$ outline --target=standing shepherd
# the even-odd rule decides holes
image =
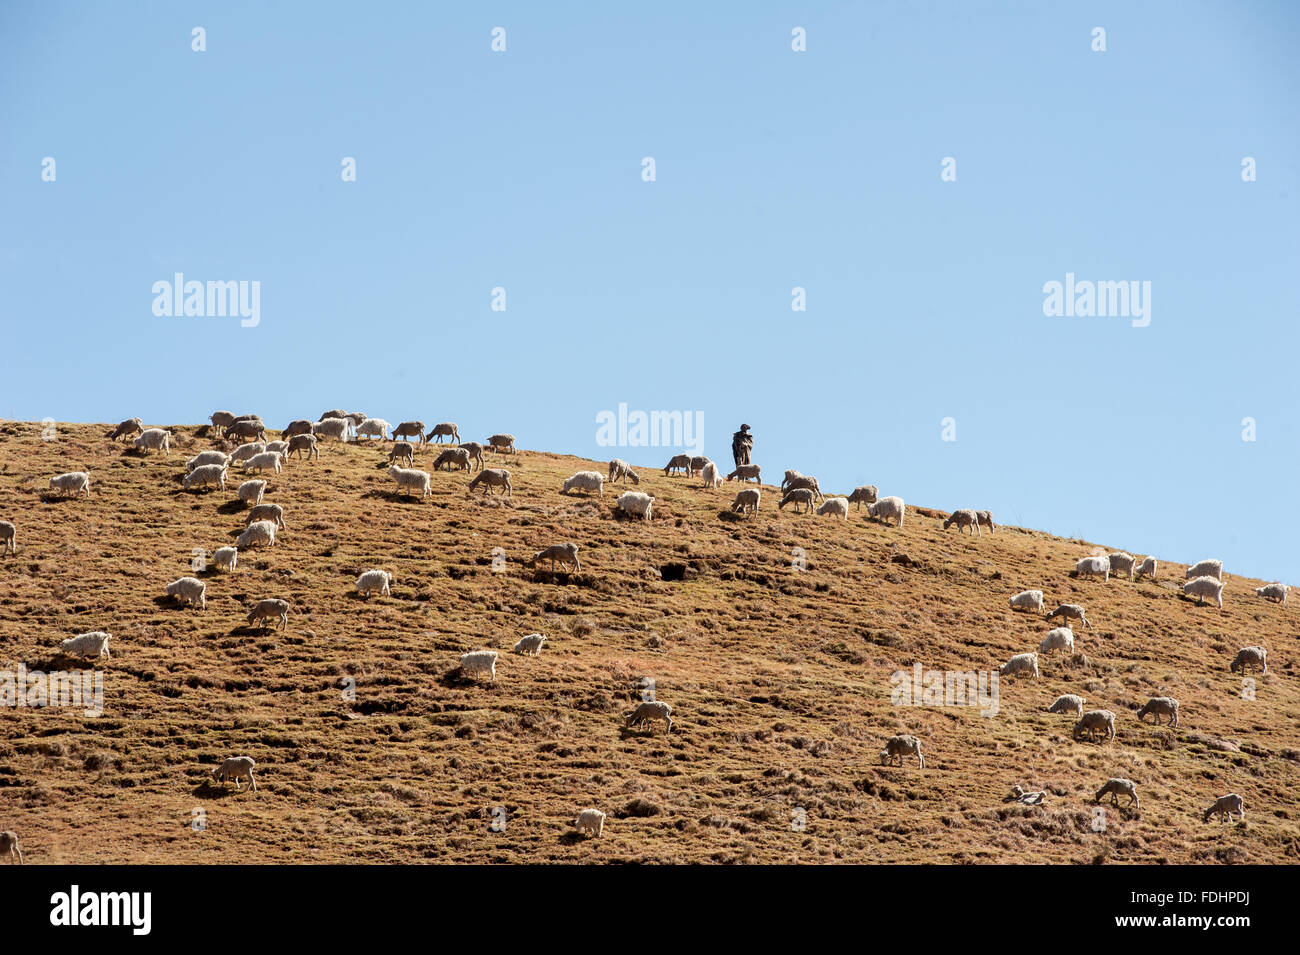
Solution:
[[[748,424],[742,424],[740,430],[733,434],[732,446],[734,459],[737,466],[750,464],[753,444],[753,437]]]

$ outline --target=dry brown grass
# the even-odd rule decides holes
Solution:
[[[1262,602],[1250,590],[1261,582],[1228,576],[1224,611],[1186,601],[1175,586],[1183,568],[1164,564],[1161,583],[1077,582],[1069,573],[1091,545],[1012,527],[974,541],[913,508],[904,529],[776,512],[772,487],[755,519],[727,515],[735,485],[715,491],[644,468],[642,488],[658,498],[652,524],[613,519],[609,490],[603,501],[559,494],[562,479],[590,462],[532,451],[488,464],[513,470],[513,501],[467,496],[465,474],[434,474],[432,501],[394,499],[379,449],[328,445],[318,464],[292,462],[266,496],[285,507],[288,528],[275,548],[242,554],[235,574],[209,574],[208,611],[178,608],[160,599],[165,583],[187,573],[191,550],[230,544],[243,522],[233,494],[181,492],[184,456],[211,445],[202,428],[182,428],[172,457],[138,457],[103,439],[107,426],[61,425],[57,442],[42,442],[36,425],[0,425],[0,516],[19,523],[18,555],[0,559],[0,667],[74,667],[56,654],[59,639],[95,628],[114,633],[103,718],[57,709],[0,712],[0,827],[18,830],[29,862],[546,862],[1294,862],[1300,853],[1300,700],[1293,663],[1295,609]],[[1049,625],[1007,608],[1008,595],[1029,586],[1086,607],[1096,629],[1077,631],[1077,658],[1044,660],[1042,680],[1004,680],[999,712],[891,706],[889,675],[918,661],[928,668],[985,669],[1036,646]],[[1069,718],[1043,712],[1059,692],[1077,692],[1118,714],[1118,740],[1102,745],[1072,741]],[[1106,833],[1091,832],[1092,793],[1110,775],[1139,782],[1141,812],[1111,811]],[[623,731],[644,677],[675,707],[676,733]],[[569,539],[581,544],[581,575],[538,573],[520,563],[542,546]],[[1250,702],[1227,666],[1239,646],[1266,644],[1271,666]],[[208,785],[214,763],[236,753],[258,760],[259,794]],[[883,768],[876,754],[894,732],[922,737],[927,767]],[[246,629],[246,609],[272,595],[294,605],[287,633]],[[460,679],[456,655],[480,647],[502,651],[496,684]],[[49,500],[48,477],[80,467],[92,470],[91,500]],[[1212,798],[1232,790],[1246,798],[1246,824],[1222,827],[1200,821]],[[1134,711],[1152,694],[1181,699],[1182,727],[1139,724]],[[351,593],[355,576],[373,566],[396,574],[392,595],[361,600]],[[571,820],[588,805],[610,813],[603,839],[576,838]],[[1013,783],[1050,790],[1042,809],[1003,804]],[[538,658],[509,654],[517,637],[538,630],[550,638]],[[793,548],[807,551],[807,571],[790,568]],[[660,579],[667,564],[683,565],[684,581]],[[510,558],[504,573],[491,569],[494,546]],[[807,831],[792,831],[794,808],[807,810]],[[490,828],[496,806],[509,813],[504,831]],[[206,832],[190,828],[194,809],[206,811]],[[355,701],[342,694],[345,677],[356,679]]]

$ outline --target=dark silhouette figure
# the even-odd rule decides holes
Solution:
[[[733,457],[737,466],[751,463],[751,454],[754,440],[748,424],[742,424],[740,430],[734,433],[732,443]]]

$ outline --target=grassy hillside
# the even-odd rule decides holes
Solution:
[[[1296,609],[1256,598],[1256,582],[1228,574],[1223,611],[1182,597],[1183,560],[1212,554],[1163,555],[1159,582],[1074,580],[1073,563],[1094,545],[1009,526],[975,540],[940,527],[942,513],[911,507],[902,530],[851,513],[850,522],[779,512],[770,486],[755,519],[729,515],[735,484],[716,490],[645,467],[641,488],[657,497],[652,523],[614,519],[609,488],[603,501],[559,494],[562,478],[592,463],[531,450],[488,464],[513,470],[513,500],[467,495],[464,473],[435,473],[432,500],[397,499],[376,447],[327,445],[318,463],[292,461],[265,498],[285,507],[288,526],[274,548],[242,553],[235,573],[208,573],[208,610],[179,608],[162,597],[165,583],[188,573],[192,550],[231,544],[244,521],[233,493],[181,491],[184,457],[214,445],[203,427],[180,427],[172,456],[140,456],[106,440],[104,425],[63,425],[48,443],[34,424],[0,424],[0,517],[18,524],[18,554],[0,559],[0,668],[80,668],[57,653],[60,639],[97,628],[113,633],[102,718],[55,708],[0,711],[0,828],[18,830],[29,862],[1012,862],[1295,862],[1300,855],[1300,695],[1294,663]],[[890,674],[913,667],[982,671],[1036,646],[1051,625],[1007,608],[1010,594],[1029,587],[1086,607],[1095,629],[1076,629],[1076,656],[1043,660],[1041,680],[1004,678],[996,717],[972,709],[893,706]],[[1104,744],[1071,740],[1072,718],[1043,711],[1063,691],[1117,712],[1118,738]],[[647,677],[674,708],[675,732],[622,729]],[[1139,783],[1140,811],[1109,810],[1105,832],[1092,831],[1092,793],[1111,775]],[[581,545],[582,573],[550,575],[524,565],[534,550],[567,539]],[[241,753],[257,760],[258,794],[210,784],[214,762]],[[1266,645],[1270,667],[1249,700],[1228,665],[1239,646]],[[886,738],[901,731],[921,737],[927,766],[883,767],[878,754]],[[247,628],[244,613],[262,597],[283,597],[293,605],[287,632]],[[459,676],[458,653],[486,647],[502,651],[495,684]],[[1200,818],[1214,797],[1233,790],[1246,798],[1246,823],[1221,827]],[[1135,710],[1155,694],[1182,700],[1180,728],[1139,723]],[[52,499],[48,477],[73,468],[92,471],[91,499]],[[391,597],[357,598],[356,575],[375,566],[396,575]],[[571,820],[590,805],[610,814],[603,839],[575,838]],[[1042,808],[1003,803],[1014,783],[1050,791]],[[538,658],[508,653],[518,637],[540,630],[549,640]],[[762,461],[770,478],[798,462]],[[505,807],[505,829],[493,831],[494,808]]]

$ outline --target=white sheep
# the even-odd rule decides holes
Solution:
[[[71,656],[75,655],[87,658],[103,656],[111,658],[112,654],[109,645],[111,634],[100,631],[93,631],[62,640],[60,646],[62,653]]]
[[[788,503],[792,504],[795,514],[800,513],[800,504],[804,506],[804,513],[811,513],[815,499],[813,491],[807,488],[796,488],[786,492],[778,504],[778,509],[783,510],[784,505]]]
[[[1197,577],[1208,576],[1221,580],[1223,564],[1222,560],[1207,559],[1198,562],[1186,571],[1185,579],[1189,580]]]
[[[1156,580],[1158,565],[1157,559],[1152,556],[1147,556],[1136,569],[1135,575],[1135,579],[1141,580],[1143,576],[1150,576],[1153,581]]]
[[[436,439],[439,444],[444,437],[449,437],[453,442],[458,444],[460,441],[457,424],[450,422],[444,422],[435,425],[425,438],[426,442]]]
[[[246,620],[249,625],[256,623],[264,624],[268,621],[279,621],[280,629],[287,629],[287,622],[290,606],[287,600],[276,598],[268,598],[259,601],[246,616]]]
[[[820,516],[829,515],[836,516],[840,516],[844,521],[848,521],[849,507],[849,503],[847,499],[843,497],[830,497],[825,500],[815,512]]]
[[[220,410],[215,412],[210,416],[210,420],[213,427],[225,428],[234,422],[235,416],[229,411]]]
[[[792,472],[786,471],[788,480],[783,483],[782,490],[783,494],[798,489],[806,489],[812,491],[815,497],[820,501],[823,497],[817,478],[811,476],[801,475],[796,472],[794,478],[788,478]]]
[[[8,554],[16,554],[16,527],[12,522],[6,521],[0,521],[0,542],[3,546],[3,553]]]
[[[262,479],[251,479],[241,483],[237,491],[237,496],[240,501],[253,506],[261,503],[267,486],[267,481]]]
[[[1099,803],[1105,795],[1110,794],[1112,804],[1118,806],[1118,795],[1125,795],[1129,797],[1131,808],[1138,808],[1139,804],[1135,785],[1131,780],[1120,778],[1111,778],[1097,791],[1094,801]]]
[[[1023,673],[1035,678],[1039,678],[1038,657],[1037,653],[1032,652],[1013,655],[999,670],[999,675],[1004,676]]]
[[[1039,652],[1045,654],[1057,649],[1070,653],[1074,652],[1074,635],[1072,629],[1068,626],[1052,629],[1041,642]]]
[[[152,428],[142,431],[133,441],[133,445],[136,449],[145,450],[155,450],[170,454],[170,434],[167,430],[158,428]]]
[[[1108,554],[1108,559],[1111,571],[1117,575],[1127,573],[1130,580],[1134,579],[1136,560],[1134,556],[1122,551]]]
[[[721,486],[724,480],[716,463],[708,461],[699,472],[703,482],[703,486],[709,488],[716,488]]]
[[[273,521],[262,520],[251,523],[246,528],[237,538],[235,546],[241,549],[247,549],[256,544],[265,544],[269,546],[275,546],[275,538],[276,526]]]
[[[639,485],[639,477],[637,474],[627,462],[617,458],[610,461],[608,467],[608,473],[607,482],[614,483],[625,478],[629,479],[635,485]]]
[[[286,529],[282,505],[271,503],[262,503],[254,506],[248,513],[246,517],[246,527],[253,522],[266,520],[274,523],[279,530]]]
[[[400,460],[404,464],[408,466],[413,466],[414,462],[414,449],[412,445],[404,441],[395,441],[387,457],[388,464],[392,464]],[[434,470],[438,470],[438,462],[435,462]],[[443,460],[440,455],[439,461]]]
[[[502,454],[506,453],[515,454],[516,452],[514,434],[499,433],[493,435],[488,438],[486,443],[489,450]]]
[[[380,569],[372,569],[361,574],[356,580],[356,592],[362,596],[368,596],[374,593],[385,595],[390,595],[391,585],[394,579],[392,574]]]
[[[186,469],[187,473],[191,472],[197,467],[214,464],[224,466],[230,463],[229,455],[217,450],[206,450],[187,460]]]
[[[754,464],[743,464],[738,466],[726,476],[725,481],[736,480],[744,483],[752,480],[757,483],[761,483],[761,466]]]
[[[1115,735],[1115,714],[1108,710],[1093,710],[1084,713],[1076,723],[1073,729],[1073,737],[1078,740],[1081,734],[1085,733],[1090,741],[1095,741],[1098,733],[1102,734],[1105,739],[1113,739]]]
[[[605,813],[596,809],[585,809],[579,813],[575,822],[575,827],[579,833],[587,833],[594,837],[600,837],[603,832],[603,827],[607,817]]]
[[[647,521],[652,520],[652,508],[655,498],[645,493],[628,491],[622,494],[617,500],[615,505],[618,510],[630,516],[640,516]]]
[[[202,609],[206,609],[206,586],[205,582],[193,577],[186,576],[178,579],[166,585],[166,594],[174,598],[183,605],[198,606]]]
[[[1250,669],[1259,669],[1263,675],[1267,673],[1266,654],[1266,648],[1259,646],[1253,646],[1240,649],[1230,666],[1230,672],[1240,672],[1244,674]]]
[[[731,508],[731,512],[738,512],[742,514],[749,512],[757,514],[761,499],[761,490],[757,488],[748,488],[738,492]]]
[[[874,503],[878,500],[879,491],[877,486],[870,485],[856,487],[848,498],[849,502],[856,504],[859,511],[863,503],[870,505]]]
[[[1203,604],[1206,598],[1214,600],[1218,608],[1222,609],[1223,603],[1222,599],[1223,581],[1211,576],[1200,576],[1186,582],[1182,588],[1185,595],[1197,598],[1197,605]]]
[[[1279,582],[1275,582],[1266,585],[1255,590],[1256,594],[1261,597],[1278,603],[1285,604],[1287,599],[1288,590],[1288,586]]]
[[[217,568],[232,571],[236,569],[238,558],[238,548],[230,545],[217,549],[213,555],[213,563]]]
[[[522,638],[513,645],[513,652],[517,653],[533,655],[539,655],[546,638],[543,634],[537,633],[533,633]]]
[[[905,506],[902,498],[895,496],[889,496],[881,499],[869,506],[867,515],[871,518],[877,518],[887,523],[889,518],[897,518],[899,528],[903,526],[905,514]]]
[[[497,651],[485,650],[463,653],[460,658],[460,668],[466,676],[487,673],[494,682],[495,678],[495,671],[498,655]]]
[[[1062,713],[1073,712],[1077,716],[1082,717],[1087,699],[1074,694],[1061,694],[1048,709],[1048,713]]]
[[[387,421],[381,418],[365,418],[356,427],[356,435],[358,440],[364,437],[374,437],[382,441],[386,439],[391,426]]]
[[[233,465],[249,460],[257,455],[265,452],[266,444],[262,442],[252,442],[252,443],[241,445],[232,452],[229,457],[229,463]]]
[[[1232,793],[1217,798],[1214,804],[1206,810],[1203,816],[1203,821],[1208,822],[1211,817],[1217,815],[1220,823],[1227,817],[1227,822],[1232,823],[1234,813],[1240,817],[1238,821],[1244,820],[1244,799],[1238,794]]]
[[[281,471],[283,460],[280,453],[273,453],[268,451],[255,455],[247,460],[244,465],[246,471],[259,472],[270,470],[277,475]]]
[[[279,454],[282,458],[284,463],[287,463],[288,441],[284,440],[277,440],[266,443],[265,452]]]
[[[1009,602],[1012,610],[1030,610],[1043,613],[1044,603],[1044,593],[1040,590],[1026,590],[1012,596]]]
[[[1084,607],[1080,605],[1062,603],[1044,618],[1049,621],[1060,616],[1065,623],[1072,619],[1078,619],[1085,628],[1091,628],[1091,624],[1086,617]]]
[[[253,773],[256,764],[252,758],[246,756],[226,758],[221,765],[214,769],[211,777],[217,782],[234,781],[237,791],[241,791],[241,781],[247,781],[251,786],[252,791],[257,792],[257,786]]]
[[[15,864],[24,865],[22,853],[19,848],[18,838],[15,832],[11,830],[0,831],[0,858],[8,858],[11,865]]]
[[[1153,697],[1139,709],[1137,716],[1140,721],[1144,720],[1145,716],[1151,715],[1155,724],[1160,725],[1162,715],[1174,727],[1179,726],[1179,700],[1169,697]]]
[[[539,566],[542,561],[550,561],[552,571],[554,571],[557,560],[562,566],[571,566],[576,573],[582,569],[578,556],[578,545],[572,542],[559,544],[551,545],[534,554],[530,562],[534,566]]]
[[[402,468],[393,464],[388,470],[388,474],[396,483],[397,488],[405,497],[413,490],[420,490],[422,499],[431,496],[431,489],[430,485],[431,477],[429,473],[421,470]]]
[[[882,765],[892,763],[896,758],[900,768],[903,764],[903,757],[911,755],[917,756],[919,768],[924,769],[924,758],[922,754],[920,741],[914,736],[909,734],[898,734],[888,739],[884,748],[880,753]]]
[[[90,477],[88,472],[68,472],[51,478],[49,484],[51,490],[56,490],[63,494],[70,494],[74,496],[78,493],[84,493],[87,499],[90,495]]]
[[[1090,556],[1078,560],[1076,564],[1076,575],[1081,578],[1090,578],[1097,575],[1103,575],[1104,581],[1109,582],[1110,564],[1108,557],[1104,556]]]
[[[587,470],[576,472],[564,481],[561,492],[567,494],[572,490],[597,491],[599,496],[603,498],[603,485],[606,480],[605,476],[595,471]]]
[[[182,486],[187,489],[210,487],[215,486],[224,492],[226,481],[228,465],[222,464],[204,464],[193,469],[182,479]]]
[[[484,456],[485,448],[483,445],[477,442],[469,441],[471,442],[464,442],[459,446],[468,453],[472,462],[477,463],[478,468],[482,470],[485,466]]]
[[[352,426],[351,422],[348,418],[340,416],[327,418],[312,424],[312,434],[320,439],[331,438],[344,443],[348,441]]]
[[[445,469],[449,471],[458,468],[472,472],[470,451],[463,447],[443,449],[434,460],[432,467],[434,471]]]
[[[992,535],[996,532],[996,525],[990,510],[977,510],[976,512],[978,523],[981,528],[987,528]]]
[[[980,536],[979,521],[976,510],[971,509],[960,509],[952,512],[950,516],[942,522],[942,527],[945,531],[951,526],[955,524],[959,530],[968,529],[971,536]]]
[[[665,723],[667,732],[671,733],[674,725],[671,715],[672,711],[671,705],[662,701],[653,700],[641,702],[626,719],[626,726],[630,728],[634,727],[645,728],[652,722],[661,721]]]
[[[111,440],[115,441],[120,437],[128,437],[143,431],[142,419],[138,417],[134,417],[125,420],[118,424],[114,430],[107,435]]]
[[[290,437],[286,456],[295,454],[301,459],[303,451],[307,451],[307,458],[310,462],[314,458],[318,459],[320,452],[316,434],[300,434]]]

